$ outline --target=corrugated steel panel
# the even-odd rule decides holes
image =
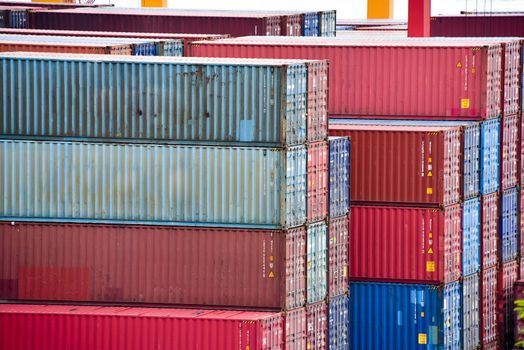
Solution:
[[[329,140],[329,216],[334,217],[345,215],[349,211],[350,205],[350,159],[351,145],[350,138],[344,137],[330,137]]]
[[[0,222],[0,300],[26,300],[69,301],[99,303],[137,303],[287,309],[299,307],[305,305],[306,285],[305,261],[306,257],[306,232],[304,227],[284,231],[268,230],[145,226],[61,224]]]
[[[491,119],[493,120],[484,121],[481,125],[481,140],[480,163],[480,192],[483,195],[498,191],[500,187],[500,144],[501,128],[499,119]]]
[[[328,141],[309,143],[307,147],[308,151],[307,164],[308,169],[307,198],[307,216],[308,222],[313,222],[323,220],[328,216],[328,171],[330,159],[329,158],[329,146]]]
[[[481,228],[482,232],[481,237],[481,266],[483,270],[498,265],[500,261],[499,242],[499,193],[494,193],[492,194],[481,197]]]
[[[113,222],[173,224],[251,225],[265,227],[290,227],[303,224],[306,220],[306,171],[307,151],[305,146],[297,146],[282,150],[270,148],[138,144],[122,144],[74,142],[0,140],[0,193],[4,193],[0,205],[0,216],[7,220],[42,221]]]
[[[460,319],[461,311],[461,287],[459,281],[445,286],[409,284],[352,282],[350,286],[350,349],[386,349],[435,349],[439,348],[450,349],[461,349],[461,339],[460,335],[461,325]]]
[[[337,118],[330,120],[330,125],[342,124],[343,125],[379,125],[402,126],[439,126],[452,127],[461,126],[463,129],[462,133],[463,155],[462,175],[463,181],[463,194],[464,200],[478,196],[480,192],[479,188],[480,166],[480,122],[462,121],[415,120],[400,120],[396,119],[390,120],[364,119],[351,119]]]
[[[180,57],[184,56],[184,41],[181,39],[173,39],[169,40],[162,40],[157,43],[157,52],[159,56],[163,56]]]
[[[108,4],[90,4],[68,3],[62,3],[42,1],[31,1],[30,3],[24,2],[31,7],[42,8],[42,7],[47,8],[53,9],[62,8],[83,8],[104,7],[110,7],[114,5]],[[16,6],[20,5],[20,1],[14,0],[12,1],[0,1],[0,6]]]
[[[237,348],[257,350],[278,350],[283,348],[283,319],[280,313],[171,309],[158,309],[115,307],[63,306],[43,305],[23,305],[1,304],[0,309],[0,348],[5,349],[30,350],[53,350],[66,349],[89,350],[95,349],[130,350],[204,349],[215,350]]]
[[[418,205],[443,206],[457,203],[461,196],[461,174],[462,154],[461,127],[422,127],[367,125],[336,125],[330,124],[329,129],[330,136],[350,136],[352,145],[351,154],[351,201],[371,203],[402,203],[406,205]]]
[[[285,341],[284,350],[302,350],[306,348],[306,332],[307,328],[306,321],[306,309],[303,307],[285,312],[285,337]]]
[[[478,273],[463,277],[463,292],[462,296],[463,300],[462,316],[463,322],[463,350],[477,350],[480,346],[480,300],[479,277]]]
[[[462,247],[463,275],[470,275],[479,272],[481,263],[480,255],[481,233],[481,209],[480,198],[473,198],[463,203],[462,232]]]
[[[319,36],[324,37],[336,37],[336,10],[332,10],[328,11],[319,11]]]
[[[302,34],[303,36],[314,37],[318,37],[320,32],[319,23],[319,17],[317,12],[309,12],[304,14],[303,32]]]
[[[334,115],[378,118],[476,120],[499,117],[501,113],[502,47],[498,44],[468,39],[463,41],[405,40],[374,42],[346,38],[248,37],[205,42],[196,42],[191,44],[190,55],[195,56],[232,57],[313,58],[330,60],[329,89],[330,93],[329,112]]]
[[[349,349],[349,298],[345,295],[341,295],[329,300],[328,309],[328,349],[333,350],[345,350]]]
[[[514,341],[514,336],[513,331],[515,326],[514,311],[514,286],[519,277],[519,265],[517,260],[503,263],[501,269],[501,288],[499,300],[501,316],[501,323],[500,327],[502,331],[501,337],[503,341],[503,345],[505,349],[513,349]]]
[[[328,83],[329,67],[327,61],[313,61],[307,62],[308,72],[308,88],[307,115],[308,141],[323,141],[327,139],[328,135]]]
[[[500,174],[501,189],[504,190],[517,186],[519,182],[520,155],[519,150],[520,145],[519,130],[521,121],[519,115],[514,115],[512,116],[506,116],[502,118],[501,153],[500,157],[501,159]]]
[[[500,228],[501,242],[501,253],[502,261],[506,262],[514,260],[518,257],[519,251],[519,198],[519,190],[518,188],[502,191],[500,212],[501,222]]]
[[[349,255],[349,214],[345,215],[345,216],[329,219],[328,234],[328,294],[329,298],[348,293],[349,267],[349,263],[348,259]]]
[[[307,335],[307,343],[305,349],[318,350],[328,350],[328,344],[327,340],[328,334],[328,308],[326,302],[322,301],[317,303],[308,305],[306,307]]]
[[[461,37],[508,37],[517,36],[524,37],[524,15],[520,14],[512,15],[497,15],[495,12],[488,15],[481,15],[437,16],[431,17],[431,23],[430,28],[431,36],[443,36],[450,37],[454,36]]]
[[[2,120],[0,134],[13,135],[100,138],[137,138],[175,141],[241,141],[291,145],[305,142],[307,137],[306,120],[308,93],[306,64],[297,61],[205,59],[150,57],[110,58],[102,56],[42,55],[1,54],[0,60],[4,68],[0,73],[1,93],[3,97]],[[44,94],[39,87],[45,85],[51,94]],[[34,77],[29,82],[27,76]]]
[[[43,43],[21,42],[6,42],[0,41],[0,52],[7,52],[22,51],[26,52],[59,53],[86,54],[96,54],[119,55],[132,55],[132,47],[129,45],[113,44],[115,45],[93,44],[81,44],[59,43]]]
[[[451,282],[459,279],[462,275],[462,243],[462,211],[459,205],[448,207],[442,210],[429,208],[416,208],[354,205],[351,210],[350,261],[350,280],[387,281],[404,281],[438,284]]]
[[[325,299],[327,295],[327,276],[328,272],[327,249],[328,227],[324,221],[307,225],[307,239],[306,248],[307,252],[306,273],[306,298],[308,305]]]
[[[481,285],[481,340],[483,349],[485,349],[487,344],[498,342],[500,341],[499,320],[497,302],[497,296],[499,280],[499,274],[498,267],[494,266],[484,270],[483,269],[481,274],[482,278]]]

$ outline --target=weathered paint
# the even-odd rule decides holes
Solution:
[[[501,130],[499,118],[482,122],[481,127],[480,170],[480,191],[482,195],[497,192],[500,188],[500,136]]]
[[[473,198],[463,202],[462,234],[462,250],[463,272],[464,276],[480,272],[480,251],[481,229],[481,209],[480,198]]]
[[[485,269],[483,269],[481,273],[481,293],[480,297],[481,303],[481,319],[480,323],[481,327],[481,338],[482,348],[486,349],[488,344],[497,343],[501,341],[500,336],[499,322],[500,318],[499,309],[497,299],[499,288],[499,271],[497,266],[496,266]],[[495,347],[494,350],[499,348]]]
[[[351,145],[350,138],[346,137],[330,137],[329,140],[329,216],[336,217],[344,215],[349,211],[350,205],[350,157]]]
[[[517,259],[519,252],[519,203],[520,197],[518,188],[513,188],[502,192],[501,199],[500,217],[501,221],[500,227],[501,255],[502,261],[503,263]]]
[[[348,293],[349,267],[349,214],[343,215],[345,216],[335,218],[333,217],[329,218],[328,225],[328,296],[331,298]]]
[[[308,175],[307,190],[308,188],[307,203],[307,216],[308,222],[314,222],[326,219],[328,215],[328,185],[329,151],[329,146],[327,141],[319,142],[307,144],[308,154],[307,161]]]
[[[330,299],[329,298],[328,309],[328,350],[347,350],[349,347],[349,299],[347,295],[341,295]]]
[[[306,349],[317,350],[328,350],[328,343],[327,339],[328,335],[328,308],[325,301],[321,301],[314,304],[310,304],[306,306],[307,335]]]
[[[481,270],[483,270],[494,266],[498,266],[501,260],[500,253],[501,255],[499,244],[500,240],[499,233],[499,206],[500,200],[498,192],[481,197],[481,231],[482,229],[481,238]]]
[[[480,345],[480,293],[479,274],[473,274],[464,277],[463,281],[462,298],[463,302],[462,306],[463,338],[463,350],[477,350]]]
[[[327,235],[328,228],[325,222],[320,222],[316,223],[310,224],[307,227],[307,236],[306,249],[307,253],[306,268],[306,298],[308,304],[315,303],[325,299],[327,295],[327,275],[328,271],[327,252]]]

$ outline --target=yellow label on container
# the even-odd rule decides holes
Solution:
[[[428,234],[429,238],[433,238],[433,234],[431,232]]]
[[[470,108],[470,99],[468,98],[464,98],[466,99],[461,99],[461,107],[462,109],[466,109]]]
[[[347,275],[347,266],[344,266],[343,271],[343,277],[346,277]]]
[[[428,157],[428,163],[432,163],[432,157]]]
[[[427,335],[424,333],[419,333],[418,336],[418,344],[425,345],[427,344]]]
[[[426,271],[429,272],[435,272],[435,262],[433,261],[427,261],[426,264]]]
[[[426,189],[426,193],[429,195],[433,194],[433,191],[431,187],[429,187]]]
[[[270,255],[269,257],[269,261],[271,261],[271,263],[274,259],[273,255]]]
[[[462,68],[462,64],[459,60],[456,65],[457,68]]]
[[[432,171],[429,171],[427,175],[428,177],[432,177],[433,175],[432,176]]]
[[[433,249],[430,247],[428,251],[428,254],[434,254]]]
[[[274,278],[274,274],[272,270],[271,272],[270,270],[268,278],[269,277],[270,278]]]
[[[425,316],[425,312],[422,311],[421,313],[421,317],[424,318]]]

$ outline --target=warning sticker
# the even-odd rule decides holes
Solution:
[[[429,272],[435,272],[435,262],[433,261],[427,261],[426,264],[426,271]]]
[[[470,99],[468,98],[463,98],[465,99],[461,99],[461,108],[464,109],[469,109],[470,107]]]
[[[433,249],[430,247],[428,251],[428,254],[434,254]]]
[[[462,68],[462,64],[459,60],[456,65],[457,68]]]
[[[423,333],[419,333],[418,336],[418,344],[425,345],[427,344],[427,334]]]
[[[270,271],[268,277],[270,278],[274,278],[274,275],[273,271]]]
[[[431,187],[429,187],[426,189],[426,193],[429,195],[433,194],[433,191]]]

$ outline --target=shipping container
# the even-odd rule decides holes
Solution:
[[[327,11],[319,11],[319,37],[336,37],[336,10],[331,10]]]
[[[502,120],[502,134],[500,162],[501,162],[500,171],[500,184],[502,191],[516,186],[519,184],[520,172],[520,141],[519,132],[521,121],[519,115],[513,115],[511,116],[505,116]]]
[[[348,213],[350,208],[350,155],[351,145],[350,138],[344,137],[330,137],[329,140],[329,216],[332,217],[342,216]]]
[[[202,305],[212,307],[242,307],[276,309],[290,309],[303,306],[305,302],[306,284],[306,232],[304,227],[284,231],[270,230],[184,227],[68,224],[0,222],[0,300],[36,301],[40,300],[100,303],[133,303],[187,305]]]
[[[350,237],[350,280],[381,281],[392,281],[431,284],[448,283],[459,279],[462,275],[462,226],[462,210],[459,204],[444,209],[354,205],[351,210]]]
[[[308,141],[322,141],[327,140],[328,134],[328,62],[324,60],[324,61],[307,61],[308,75],[308,88],[307,115]]]
[[[501,115],[501,61],[502,49],[501,44],[470,40],[459,41],[405,40],[391,40],[379,42],[359,41],[349,38],[321,38],[248,37],[191,43],[190,55],[208,57],[252,57],[328,59],[330,63],[329,82],[329,113],[334,116],[350,116],[375,118],[422,119],[478,120],[497,117]],[[418,62],[430,62],[423,65]]]
[[[284,347],[285,350],[302,350],[306,348],[306,332],[307,328],[306,319],[306,311],[305,307],[301,307],[293,310],[286,311],[284,315],[285,323],[284,338],[285,342]]]
[[[500,142],[501,134],[500,119],[492,119],[481,123],[481,138],[480,161],[480,191],[482,195],[487,195],[487,194],[499,191],[500,187]]]
[[[329,299],[328,308],[328,350],[345,350],[349,349],[349,298],[345,294]]]
[[[308,189],[307,202],[307,216],[308,222],[314,222],[326,219],[328,215],[328,171],[330,159],[329,158],[329,142],[323,141],[308,144],[308,155],[307,159],[308,175],[307,191]]]
[[[331,136],[350,136],[352,145],[351,150],[351,201],[365,203],[401,203],[405,205],[446,206],[459,202],[461,195],[462,144],[460,127],[426,127],[363,125],[331,125],[329,132]]]
[[[463,281],[462,298],[463,302],[462,306],[463,338],[463,350],[477,350],[480,346],[480,304],[479,274],[473,274],[464,277]]]
[[[481,269],[485,269],[496,266],[500,263],[499,240],[499,193],[492,193],[492,194],[481,197],[481,231],[482,229],[481,238]]]
[[[481,233],[481,203],[480,198],[473,198],[463,202],[462,233],[462,259],[463,263],[462,267],[464,276],[474,274],[479,272],[481,263],[480,255]]]
[[[0,53],[0,60],[4,67],[0,75],[3,106],[1,113],[0,134],[15,136],[70,137],[89,138],[136,138],[169,141],[218,141],[268,143],[278,145],[300,144],[308,139],[306,121],[308,95],[306,62],[291,60],[240,60],[236,59],[145,57],[112,57],[77,55]],[[50,93],[45,95],[39,87],[45,83]],[[30,81],[25,78],[29,75],[33,77]]]
[[[344,216],[338,217],[330,217],[328,227],[328,295],[330,299],[339,295],[346,294],[348,290],[349,271],[349,220],[350,222],[349,213]]]
[[[328,350],[328,344],[327,340],[328,332],[328,308],[325,300],[314,304],[310,304],[306,306],[307,334],[307,341],[305,349],[312,350]]]
[[[0,193],[4,193],[0,205],[0,215],[5,220],[28,221],[89,222],[227,226],[236,225],[270,228],[291,227],[304,224],[306,220],[307,151],[305,146],[290,147],[284,150],[276,148],[138,144],[8,140],[0,140]]]
[[[26,305],[0,304],[0,348],[5,349],[30,350],[64,350],[68,349],[85,350],[100,349],[131,350],[206,349],[212,350],[236,348],[258,350],[278,350],[283,348],[284,322],[280,313],[207,310],[168,309],[88,306]]]
[[[487,15],[478,15],[474,14],[450,16],[451,15],[441,16],[437,16],[431,17],[430,28],[431,36],[460,37],[524,37],[524,14],[503,14],[490,13]]]
[[[87,54],[110,55],[132,55],[133,49],[131,45],[117,44],[103,44],[97,43],[83,44],[61,43],[47,43],[25,42],[6,42],[0,40],[0,52],[14,52],[19,51],[30,52],[74,54]],[[6,80],[2,75],[2,81],[5,82]],[[28,73],[24,73],[24,77],[26,77]],[[17,99],[16,94],[13,98]],[[44,95],[47,97],[50,95],[46,94]],[[42,93],[41,89],[38,93]],[[21,95],[19,99],[23,98]]]
[[[501,341],[499,327],[500,317],[497,302],[499,283],[499,271],[497,266],[496,266],[485,269],[482,270],[481,291],[481,337],[482,347],[486,349],[485,345],[492,343],[497,343]]]
[[[521,189],[519,192],[520,196],[519,217],[519,256],[524,259],[524,192],[521,187]],[[522,278],[524,279],[524,273]],[[522,269],[522,265],[521,263],[521,267]]]
[[[513,331],[515,326],[514,315],[514,286],[519,277],[519,265],[517,260],[503,263],[501,269],[501,280],[499,302],[500,302],[501,318],[502,318],[500,327],[502,331],[501,337],[504,349],[513,350],[514,340]]]
[[[307,227],[307,232],[306,249],[307,253],[306,258],[306,300],[308,304],[315,303],[325,299],[327,295],[327,288],[328,280],[327,276],[328,272],[327,242],[328,236],[328,227],[325,222],[320,222],[316,223],[310,224]]]
[[[330,125],[342,124],[343,125],[379,125],[402,126],[439,126],[454,127],[459,126],[463,128],[462,134],[463,154],[462,176],[463,198],[466,199],[477,197],[480,192],[479,188],[480,166],[480,122],[462,121],[415,120],[400,120],[396,119],[390,120],[364,119],[351,119],[337,118],[330,120]]]
[[[304,14],[303,21],[303,30],[302,35],[305,36],[312,37],[316,37],[320,36],[319,19],[318,13],[316,12],[309,12]]]
[[[350,287],[350,349],[380,350],[385,349],[461,349],[461,285],[458,281],[444,286],[430,285],[385,283],[363,282],[351,282]]]
[[[8,6],[0,4],[0,11],[4,13],[3,18],[4,16],[4,26],[8,28],[21,29],[28,27],[28,11],[32,9],[31,7],[25,6],[21,3],[16,3],[16,4]]]
[[[8,14],[7,10],[1,9],[0,10],[0,28],[2,28],[2,29],[6,27],[8,22]]]
[[[48,8],[52,9],[59,8],[82,8],[105,7],[110,7],[114,5],[110,4],[84,4],[76,3],[68,2],[70,3],[62,2],[62,3],[46,1],[23,1],[24,6],[28,6],[36,8]],[[11,1],[7,0],[8,1],[0,1],[0,6],[19,6],[22,2],[15,0]]]
[[[501,239],[501,254],[502,262],[508,262],[517,259],[519,252],[519,199],[520,199],[518,187],[502,192],[501,199],[500,217],[501,217],[500,233]]]
[[[515,341],[524,341],[524,317],[520,317],[520,311],[514,310],[515,323],[514,334]],[[521,276],[516,282],[514,288],[514,296],[515,300],[524,300],[524,281]],[[521,260],[520,268],[522,269],[524,265],[523,265]]]

